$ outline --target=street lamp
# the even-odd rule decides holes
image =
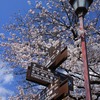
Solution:
[[[83,16],[87,13],[88,9],[88,8],[91,4],[93,1],[94,0],[69,0],[69,1],[71,5],[74,9],[76,14],[79,16],[83,15]]]
[[[93,1],[94,0],[69,0],[70,3],[73,8],[74,8],[75,12],[79,19],[80,25],[81,36],[80,34],[81,39],[82,53],[83,62],[84,70],[84,78],[85,84],[86,96],[86,100],[92,100],[91,93],[90,85],[89,72],[88,64],[87,55],[86,41],[84,28],[84,24],[83,20],[84,22],[84,17],[88,10],[88,8],[91,4]]]

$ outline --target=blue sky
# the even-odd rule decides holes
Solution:
[[[21,13],[24,13],[22,14],[26,13],[29,8],[29,5],[27,4],[27,0],[0,0],[0,33],[2,29],[1,28],[2,25],[8,22],[10,17],[14,15],[14,13],[17,13],[20,9]]]
[[[4,25],[10,21],[8,20],[12,20],[9,18],[15,14],[13,13],[16,13],[20,10],[21,13],[24,14],[28,12],[30,6],[28,5],[27,0],[0,0],[0,33],[4,33],[4,30],[2,29],[2,25]],[[14,78],[13,73],[6,74],[5,75],[6,71],[10,70],[8,71],[13,72],[13,71],[10,67],[9,69],[7,63],[2,61],[2,59],[0,59],[0,99],[2,96],[3,100],[9,100],[6,98],[10,95],[14,95],[14,92],[16,88],[16,84]],[[7,68],[5,67],[6,65],[7,67]]]

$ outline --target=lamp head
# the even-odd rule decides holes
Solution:
[[[85,16],[85,15],[87,12],[89,7],[93,1],[94,0],[69,0],[69,2],[74,9],[76,14],[79,16],[77,17],[81,16]]]

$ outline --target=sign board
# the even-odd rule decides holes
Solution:
[[[53,82],[53,81],[57,80],[57,77],[55,76],[54,75],[50,70],[36,63],[31,63],[31,66],[28,67],[26,79],[30,81],[36,82],[36,83],[47,86]]]
[[[44,90],[39,93],[35,98],[35,100],[60,100],[64,98],[64,96],[65,96],[70,92],[68,91],[73,90],[73,78],[68,75],[66,75],[62,73],[55,71],[56,68],[60,66],[60,64],[61,64],[66,60],[68,55],[67,54],[67,47],[63,48],[64,49],[60,48],[61,44],[57,44],[56,46],[52,46],[49,51],[50,61],[48,61],[46,65],[45,66],[45,67],[42,66],[36,63],[31,63],[31,66],[28,67],[26,79],[30,81],[32,81],[42,85],[47,86]]]
[[[56,71],[54,73],[56,77],[59,77],[60,81],[60,83],[61,85],[65,83],[65,82],[69,82],[68,83],[69,90],[73,91],[73,78],[71,76],[67,75],[64,74]]]
[[[35,100],[50,100],[55,99],[53,100],[58,100],[58,98],[63,98],[64,96],[64,94],[68,94],[68,83],[67,82],[62,85],[60,85],[59,79],[57,80],[47,88],[45,88],[41,93],[40,91],[40,95],[39,93],[35,98]]]
[[[58,53],[61,52],[61,43],[59,43],[55,46],[51,46],[48,51],[49,53],[50,58],[52,58],[52,56],[56,54],[56,55],[60,54]]]
[[[58,95],[53,98],[55,100],[61,100],[67,95],[68,95],[69,92],[68,89],[69,91],[68,86],[68,82],[65,83],[58,88]]]
[[[49,59],[51,60],[44,66],[52,70],[55,70],[58,66],[59,68],[59,65],[63,63],[67,58],[67,47],[66,47],[57,55],[56,53],[52,55],[53,56]]]

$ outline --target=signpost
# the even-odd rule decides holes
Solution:
[[[52,84],[48,85],[50,86],[46,88],[41,92],[40,91],[40,95],[39,93],[35,98],[35,100],[58,100],[63,98],[64,96],[68,94],[68,84],[67,80],[64,84],[63,82],[63,86],[60,82],[59,79],[57,80]]]
[[[32,81],[42,85],[47,86],[53,82],[53,81],[57,79],[56,75],[55,77],[54,74],[49,70],[51,69],[47,69],[47,68],[40,65],[36,63],[31,63],[31,66],[28,67],[26,79],[30,81]]]
[[[65,75],[55,71],[56,68],[60,66],[60,64],[62,64],[67,58],[67,47],[66,47],[62,49],[60,48],[60,44],[55,47],[51,47],[49,51],[50,59],[50,60],[45,66],[45,67],[40,65],[36,63],[31,63],[31,66],[28,67],[26,79],[30,81],[35,82],[42,85],[47,86],[44,90],[39,93],[35,98],[35,100],[60,100],[64,98],[64,96],[68,95],[69,91],[69,90],[73,90],[73,78],[67,75]]]
[[[55,81],[42,91],[35,97],[35,100],[51,100],[53,98],[58,95],[57,91],[59,87],[59,79],[58,79]]]
[[[74,91],[73,90],[73,78],[71,76],[63,74],[59,72],[55,71],[54,73],[57,78],[58,76],[60,80],[60,84],[64,84],[62,83],[67,82],[68,84],[69,91],[70,90]]]
[[[51,46],[48,51],[49,53],[50,59],[54,54],[58,55],[59,53],[60,51],[61,53],[61,43],[59,43],[55,46]]]
[[[58,72],[56,72],[52,73],[51,71],[44,67],[43,67],[40,65],[36,63],[32,63],[30,67],[28,69],[27,76],[27,80],[31,81],[47,86],[47,88],[46,88],[38,94],[35,98],[35,100],[57,100],[59,97],[60,99],[64,98],[64,96],[68,95],[69,91],[69,90],[73,90],[73,81],[72,77],[71,77],[67,75],[62,74]]]
[[[45,68],[46,67],[50,69],[53,70],[55,70],[58,66],[59,68],[59,65],[63,63],[67,58],[68,54],[67,56],[67,47],[65,47],[62,51],[57,54],[55,53],[54,52],[50,59],[50,62],[46,64]]]

